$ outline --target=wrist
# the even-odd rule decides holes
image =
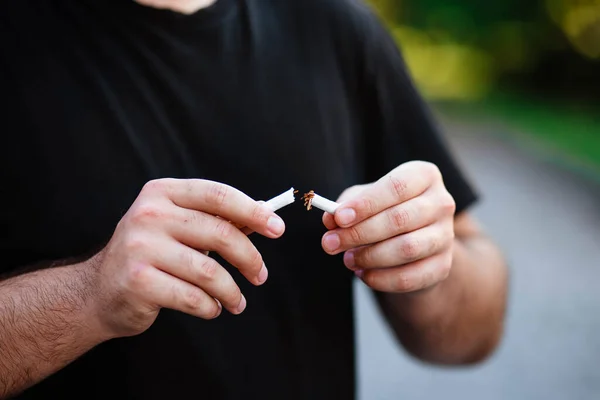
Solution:
[[[428,288],[408,293],[380,293],[379,297],[384,306],[396,317],[401,319],[405,323],[412,325],[426,325],[433,321],[439,321],[447,308],[445,304],[447,301],[445,286],[446,281],[442,281]]]
[[[108,310],[106,299],[106,295],[101,283],[100,267],[102,259],[102,253],[100,253],[74,267],[83,278],[85,297],[85,307],[83,307],[83,316],[84,324],[90,332],[90,336],[97,344],[118,337],[110,327],[105,316]]]

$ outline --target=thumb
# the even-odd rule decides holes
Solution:
[[[344,202],[352,199],[359,196],[362,192],[372,185],[373,184],[363,184],[361,185],[357,185],[350,187],[343,191],[336,201],[338,203],[342,203]]]
[[[343,191],[336,201],[337,203],[341,203],[352,199],[358,196],[372,184],[364,184],[362,185],[357,185],[350,187]],[[333,215],[325,212],[322,218],[323,223],[328,230],[332,230],[338,228],[338,226]]]

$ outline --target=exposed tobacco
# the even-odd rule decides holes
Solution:
[[[314,189],[303,195],[302,198],[304,201],[304,205],[308,211],[312,209],[312,201],[315,196],[315,194]]]

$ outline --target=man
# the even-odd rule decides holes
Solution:
[[[356,275],[372,288],[401,343],[414,355],[431,363],[462,364],[481,361],[494,349],[500,337],[505,303],[506,269],[498,251],[466,211],[476,198],[451,158],[414,89],[394,43],[365,5],[353,0],[138,0],[62,0],[48,1],[22,0],[5,4],[0,20],[4,141],[0,149],[3,190],[1,209],[0,356],[0,396],[26,399],[187,398],[220,399],[348,399],[354,396],[354,353],[352,283]],[[256,200],[272,197],[292,186],[333,198],[343,192],[335,216],[309,213],[296,204],[275,213]]]

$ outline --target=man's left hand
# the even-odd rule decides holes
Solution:
[[[448,277],[452,264],[452,251],[454,239],[454,224],[455,202],[445,186],[439,169],[430,162],[413,161],[401,165],[373,184],[354,186],[344,191],[338,200],[340,206],[334,215],[325,213],[322,221],[329,230],[322,239],[322,246],[327,253],[332,255],[344,252],[344,264],[374,290],[395,293],[410,293],[432,287]]]

